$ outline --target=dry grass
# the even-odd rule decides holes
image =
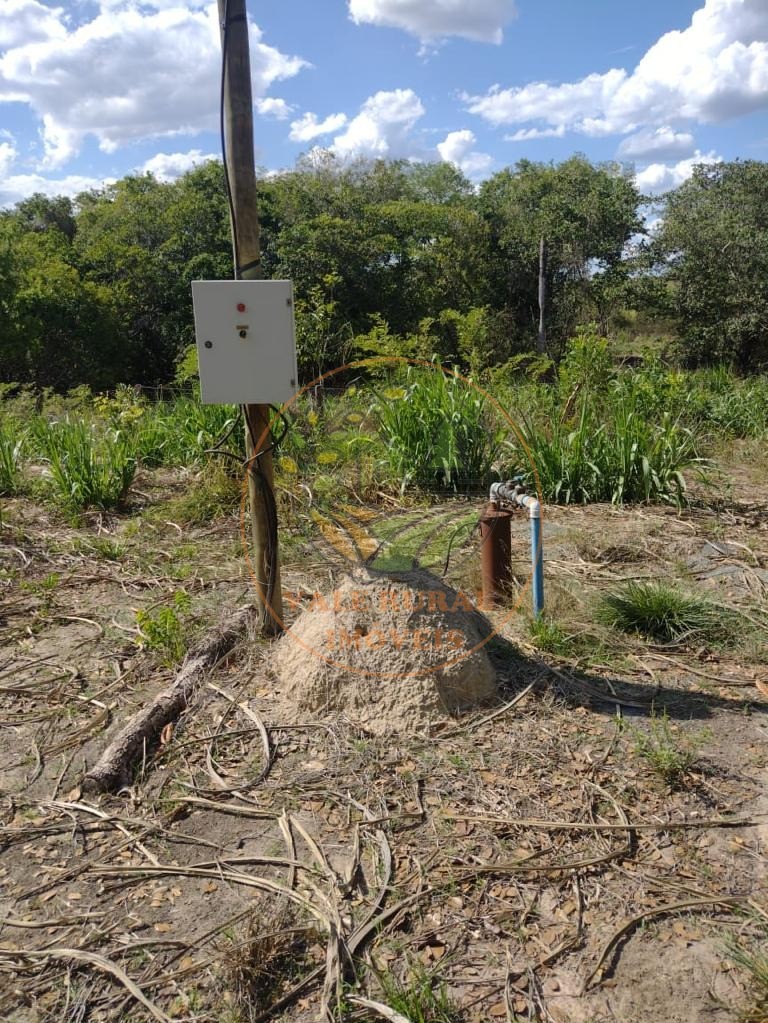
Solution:
[[[727,1003],[736,1019],[750,964],[724,969],[723,935],[743,922],[733,898],[759,898],[760,849],[756,827],[768,796],[762,786],[764,666],[735,649],[669,649],[595,625],[591,613],[598,596],[648,568],[630,553],[642,549],[658,573],[679,579],[710,534],[711,513],[560,509],[547,514],[547,595],[554,624],[570,642],[551,653],[534,648],[525,612],[511,616],[494,648],[508,709],[478,714],[431,738],[374,739],[346,721],[285,723],[278,696],[261,669],[262,647],[244,646],[143,765],[130,792],[94,803],[76,791],[84,763],[93,764],[111,730],[168,681],[154,653],[136,649],[136,610],[168,606],[181,586],[189,593],[196,621],[219,619],[249,591],[233,538],[235,519],[183,530],[158,514],[132,533],[124,521],[101,516],[72,529],[26,501],[6,504],[0,567],[4,607],[0,628],[0,715],[5,735],[0,802],[0,1001],[6,1011],[48,1022],[153,1018],[124,977],[162,1014],[209,1023],[249,1023],[273,1017],[303,1023],[325,1008],[338,1018],[364,1018],[358,997],[425,1020],[450,1012],[464,1023],[494,1019],[611,1018],[691,1023]],[[721,599],[760,621],[751,579],[765,561],[764,535],[748,516],[717,519],[738,569]],[[633,730],[648,732],[664,707],[674,745],[686,745],[706,726],[712,736],[685,769],[685,786],[660,787],[637,750]],[[310,589],[326,580],[329,560],[319,544],[284,568]],[[474,540],[452,556],[448,580],[462,586],[476,571]],[[264,720],[276,758],[263,778],[264,741],[249,711]],[[397,982],[388,989],[367,968],[368,961]]]

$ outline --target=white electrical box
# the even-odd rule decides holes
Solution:
[[[298,388],[292,281],[275,280],[228,280],[222,281],[192,281],[192,289],[202,402],[208,404],[282,404],[294,397]]]

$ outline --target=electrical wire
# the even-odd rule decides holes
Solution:
[[[285,439],[291,427],[290,421],[282,408],[270,404],[269,407],[274,414],[282,420],[283,426],[283,431],[278,438],[274,439],[271,446],[272,449],[277,449]],[[269,427],[272,428],[272,422]]]
[[[233,417],[232,422],[223,434],[209,449],[205,449],[204,454],[220,455],[226,457],[230,457],[241,461],[243,460],[228,450],[223,450],[224,446],[231,436],[238,423],[237,417]]]

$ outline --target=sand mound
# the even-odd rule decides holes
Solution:
[[[476,649],[491,629],[469,598],[422,569],[403,573],[385,573],[358,568],[330,593],[317,596],[273,649],[271,662],[292,717],[342,717],[374,733],[427,731],[430,726],[496,696],[494,672],[484,648]]]

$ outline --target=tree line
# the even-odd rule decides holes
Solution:
[[[618,165],[593,163],[578,155],[556,165],[522,161],[493,175],[477,188],[450,164],[379,160],[340,164],[328,154],[300,160],[293,170],[259,179],[259,207],[265,275],[294,280],[300,372],[305,381],[352,358],[370,354],[435,355],[475,374],[542,349],[555,360],[578,325],[595,321],[602,332],[655,332],[664,338],[671,354],[685,365],[727,362],[746,372],[768,365],[768,164],[754,160],[698,166],[687,183],[653,203],[638,192],[632,176]],[[34,195],[0,214],[0,379],[62,390],[81,384],[107,390],[120,382],[149,385],[171,381],[181,355],[194,340],[190,281],[232,277],[231,241],[222,164],[212,160],[171,183],[136,174],[73,198]]]

